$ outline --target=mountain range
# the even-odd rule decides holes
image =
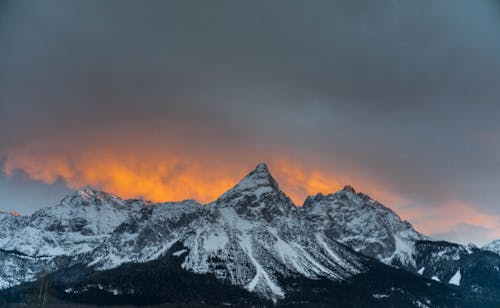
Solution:
[[[120,305],[124,304],[147,305],[224,306],[228,305],[245,306],[434,307],[500,307],[500,240],[481,248],[434,240],[416,231],[411,224],[377,201],[349,186],[329,195],[319,194],[307,197],[302,206],[298,206],[281,190],[265,164],[260,164],[232,188],[211,203],[201,204],[193,200],[159,203],[135,199],[124,200],[112,194],[88,188],[73,192],[56,205],[41,209],[29,216],[0,212],[0,304],[49,302],[55,304]]]

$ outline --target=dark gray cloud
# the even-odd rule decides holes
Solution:
[[[332,165],[327,171],[345,173],[355,166],[363,175],[410,199],[421,206],[434,206],[451,199],[461,200],[486,213],[500,214],[497,189],[500,185],[500,126],[499,122],[500,76],[500,7],[496,1],[375,1],[271,1],[16,1],[3,1],[0,14],[0,144],[6,148],[50,136],[57,139],[80,138],[84,140],[118,138],[126,132],[136,134],[137,139],[160,138],[166,147],[178,138],[201,147],[222,146],[243,149],[284,147],[305,160],[314,152],[323,165]]]
[[[30,181],[27,175],[20,171],[14,173],[11,177],[0,176],[0,210],[10,212],[16,211],[22,214],[32,213],[36,209],[42,208],[56,204],[70,191],[62,181],[58,181],[51,186],[50,189],[44,184],[40,182]]]

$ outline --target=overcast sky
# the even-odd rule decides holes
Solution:
[[[307,194],[321,191],[328,194],[346,183],[378,198],[425,233],[452,241],[482,243],[500,236],[500,85],[500,2],[478,1],[68,1],[0,1],[0,160],[3,171],[0,177],[0,209],[29,214],[41,207],[55,203],[72,189],[90,185],[128,197],[181,199],[191,196],[206,202],[214,198],[260,162],[267,162],[283,188],[299,205]]]

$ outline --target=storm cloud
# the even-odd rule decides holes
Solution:
[[[489,216],[488,234],[477,233],[476,241],[500,235],[498,192],[500,185],[500,86],[500,5],[493,1],[373,1],[34,1],[15,0],[0,3],[0,150],[4,163],[29,174],[31,169],[22,163],[56,155],[78,166],[77,156],[111,147],[114,153],[131,153],[140,159],[142,152],[164,154],[187,155],[200,164],[219,166],[230,164],[249,167],[260,161],[276,161],[283,157],[336,178],[345,179],[362,188],[380,187],[400,201],[387,205],[402,210],[411,222],[420,222],[425,216],[414,214],[430,209],[443,219],[453,203],[465,204],[481,217]],[[466,231],[467,217],[460,217],[446,231],[427,227],[425,231],[447,235],[449,230]],[[15,188],[0,190],[1,196],[14,201]],[[475,230],[481,230],[481,219],[474,221]],[[60,192],[61,178],[54,184]]]

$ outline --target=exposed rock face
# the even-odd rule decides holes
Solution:
[[[321,229],[330,237],[364,254],[375,258],[387,264],[407,268],[415,268],[415,261],[412,256],[412,250],[416,241],[429,238],[414,230],[410,223],[401,220],[397,214],[363,193],[356,193],[351,186],[347,186],[337,193],[327,195],[319,194],[307,198],[303,207],[307,214],[305,216],[318,224],[317,228]]]
[[[498,292],[500,289],[500,256],[492,252],[480,249],[473,245],[464,246],[457,244],[441,241],[418,241],[414,248],[414,257],[418,268],[418,274],[437,281],[458,286],[467,291],[477,295],[492,296],[499,296]]]
[[[8,270],[0,274],[4,287],[31,280],[43,269],[50,271],[57,269],[53,264],[63,257],[69,258],[61,264],[67,267],[81,262],[97,270],[111,269],[128,262],[147,262],[165,255],[174,244],[183,247],[173,253],[184,258],[182,266],[185,270],[199,274],[212,273],[217,278],[274,300],[283,298],[285,294],[279,282],[279,277],[297,276],[309,278],[324,278],[339,281],[365,271],[361,256],[340,244],[323,231],[316,228],[317,224],[302,217],[307,213],[297,206],[282,192],[264,164],[260,164],[240,182],[211,204],[202,205],[190,200],[172,203],[146,204],[136,200],[125,201],[115,196],[89,189],[76,192],[63,199],[59,205],[38,211],[30,217],[10,218],[9,224],[16,230],[3,238],[1,248],[7,251],[23,254],[23,258],[40,258],[25,269],[34,275],[19,275],[18,271]],[[19,265],[23,260],[11,261]],[[6,264],[12,260],[5,257]]]
[[[116,196],[88,188],[72,193],[55,206],[42,209],[29,216],[18,216],[0,212],[0,290],[36,279],[42,272],[56,273],[70,283],[73,276],[63,273],[77,269],[80,276],[112,270],[127,264],[138,264],[173,259],[178,262],[182,271],[190,274],[209,275],[216,281],[225,282],[263,298],[275,301],[285,298],[291,287],[283,281],[320,281],[339,282],[370,271],[380,263],[366,257],[431,278],[493,296],[488,290],[500,283],[498,274],[500,255],[454,244],[435,242],[414,230],[410,223],[402,220],[392,211],[363,193],[357,193],[350,185],[335,193],[326,195],[318,194],[307,198],[302,207],[298,207],[283,193],[265,165],[261,164],[213,203],[203,205],[189,199],[181,202],[153,203],[141,200],[123,200]]]
[[[482,249],[486,250],[491,251],[500,255],[500,239],[492,241],[491,242],[483,246]]]

